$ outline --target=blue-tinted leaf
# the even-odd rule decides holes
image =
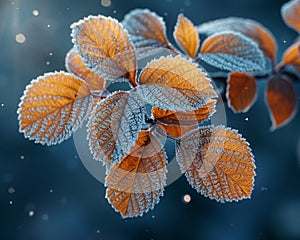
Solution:
[[[88,125],[88,136],[90,148],[93,155],[94,159],[99,160],[106,164],[108,169],[118,162],[126,155],[135,142],[144,122],[145,110],[143,100],[134,92],[116,92],[98,103],[90,117]]]
[[[201,24],[198,28],[198,33],[203,33],[209,35],[214,34],[219,32],[228,31],[238,32],[250,38],[255,41],[263,52],[265,56],[271,59],[276,59],[277,44],[275,39],[271,32],[260,23],[251,19],[240,18],[236,17],[230,17],[228,18],[220,19],[208,22]]]
[[[152,12],[147,9],[136,9],[127,14],[122,22],[123,25],[130,35],[130,39],[133,43],[136,49],[138,54],[138,58],[145,57],[154,53],[152,52],[160,51],[162,47],[165,48],[169,45],[166,35],[166,29],[165,24],[162,18],[157,15],[156,13]]]
[[[257,44],[249,38],[241,34],[229,31],[225,32],[217,33],[207,38],[204,42],[201,48],[201,53],[200,57],[209,64],[221,69],[230,71],[243,72],[256,72],[263,71],[265,67],[265,61],[262,53]]]

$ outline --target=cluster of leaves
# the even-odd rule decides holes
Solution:
[[[177,43],[186,55],[198,62],[203,61],[215,67],[225,71],[224,74],[211,74],[216,76],[215,80],[219,80],[225,82],[224,94],[230,108],[236,113],[247,112],[254,103],[257,96],[257,79],[267,79],[268,83],[265,95],[267,105],[272,122],[271,131],[286,124],[294,117],[297,111],[297,95],[293,84],[293,80],[299,80],[300,62],[300,57],[299,52],[300,44],[298,40],[284,52],[280,63],[276,64],[277,44],[275,39],[270,31],[260,23],[254,20],[234,17],[220,19],[205,23],[195,27],[192,22],[182,15],[179,15],[178,19],[173,35]],[[123,23],[130,35],[140,57],[150,54],[158,47],[164,47],[178,54],[178,50],[173,47],[166,37],[165,25],[162,19],[155,14],[148,11],[136,10],[126,16]],[[300,0],[294,0],[285,4],[281,10],[282,16],[286,24],[299,32],[300,26]],[[198,54],[200,42],[199,34],[203,34],[208,36],[203,43]],[[291,66],[296,70],[296,74],[292,73],[287,66]],[[270,62],[270,69],[266,69],[266,59]]]
[[[256,87],[254,77],[257,73],[265,71],[265,57],[275,60],[276,43],[270,33],[256,21],[233,18],[203,24],[196,28],[184,15],[179,15],[174,32],[174,38],[178,45],[186,54],[186,57],[167,40],[164,21],[154,13],[147,10],[135,10],[125,16],[122,23],[109,17],[99,16],[91,16],[71,25],[74,46],[66,56],[66,67],[68,72],[60,72],[48,73],[32,81],[26,88],[18,109],[20,130],[28,138],[38,143],[50,145],[57,144],[68,138],[87,120],[88,138],[90,149],[94,159],[103,163],[106,168],[106,197],[116,211],[120,212],[123,217],[139,216],[153,208],[163,194],[166,185],[167,165],[167,155],[161,142],[161,137],[168,137],[176,140],[176,159],[180,168],[193,188],[204,195],[221,202],[237,200],[250,197],[254,182],[255,168],[253,156],[248,144],[237,131],[223,126],[214,126],[205,123],[215,112],[217,94],[211,84],[211,79],[196,61],[202,61],[229,72],[227,92],[230,106],[237,111],[244,111],[252,105],[251,95]],[[282,70],[285,65],[295,63],[287,60],[291,55],[288,50],[284,59],[277,67],[273,63],[274,70],[268,84],[268,102],[275,105],[278,94],[286,93],[288,87],[292,86]],[[168,49],[172,54],[151,60],[142,70],[138,72],[138,60],[152,55],[162,49]],[[110,93],[108,86],[112,83],[116,84],[122,80],[132,87],[129,91],[117,91]],[[209,35],[200,46],[199,32],[204,32]],[[151,117],[147,114],[145,103],[151,105]],[[278,126],[277,117],[271,105],[272,114]]]
[[[268,81],[265,93],[265,98],[272,122],[271,131],[279,127],[286,125],[295,115],[297,111],[297,95],[293,84],[293,80],[299,80],[300,62],[300,53],[299,55],[300,43],[298,40],[288,48],[284,52],[280,62],[276,64],[277,43],[271,32],[260,24],[252,20],[237,18],[227,18],[205,23],[198,27],[198,32],[210,35],[216,32],[230,29],[241,33],[254,40],[263,52],[264,56],[271,61],[271,68],[265,72],[259,72],[254,74],[242,72],[232,72],[228,74],[227,83],[226,95],[228,102],[228,106],[235,112],[247,112],[256,100],[257,90],[257,85],[256,80],[259,78],[267,79]],[[300,0],[293,0],[283,5],[281,12],[282,17],[285,23],[294,29],[298,32],[300,31]],[[293,74],[287,66],[292,66],[293,70],[297,74]]]

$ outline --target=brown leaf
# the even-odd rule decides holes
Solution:
[[[235,17],[230,17],[228,18],[220,19],[212,21],[202,24],[197,28],[200,33],[211,34],[224,31],[232,31],[241,33],[255,41],[259,46],[259,47],[263,52],[266,57],[275,60],[276,56],[277,48],[277,44],[275,39],[272,33],[266,28],[261,24],[255,20]]]
[[[257,90],[256,79],[247,73],[231,72],[228,77],[227,82],[227,89],[226,96],[228,101],[228,105],[233,111],[237,113],[242,112],[247,112],[253,104],[255,102],[257,95]]]
[[[140,131],[144,122],[145,111],[144,106],[144,102],[133,92],[115,92],[97,104],[93,112],[90,117],[88,124],[88,137],[90,149],[94,158],[95,159],[101,161],[109,169],[119,162],[121,158],[123,158],[130,149],[130,147],[134,145]]]
[[[181,138],[183,135],[192,130],[196,128],[197,126],[196,124],[186,125],[168,125],[161,122],[157,122],[159,123],[157,124],[160,129],[157,129],[157,132],[158,130],[160,134],[162,130],[163,131],[161,135],[165,136],[164,132],[165,133],[170,137],[174,138],[175,139]]]
[[[93,101],[88,85],[78,78],[70,74],[62,72],[56,72],[54,73],[49,73],[34,80],[28,85],[20,102],[18,112],[20,131],[24,133],[25,137],[35,141],[37,143],[51,145],[59,143],[70,137],[72,133],[78,129],[86,118],[92,107]]]
[[[292,65],[296,70],[300,72],[300,42],[297,42],[295,43],[287,49],[285,51],[283,54],[282,60],[280,64],[276,67],[278,68],[283,67],[286,65]]]
[[[181,13],[178,17],[176,26],[173,34],[176,41],[183,51],[187,53],[192,59],[196,56],[199,46],[200,41],[198,35],[197,30],[193,24],[190,20],[183,16]]]
[[[300,1],[298,0],[293,0],[284,4],[281,9],[281,13],[282,17],[286,24],[298,32],[300,32]]]
[[[123,29],[121,24],[117,20],[99,15],[100,16],[91,16],[71,25],[72,31],[73,42],[77,50],[87,67],[91,68],[95,72],[107,80],[112,81],[120,80],[124,78],[128,79],[133,86],[136,86],[136,55],[135,50],[128,36],[127,31]]]
[[[130,217],[141,216],[150,209],[153,209],[155,205],[159,202],[159,198],[163,195],[163,191],[166,184],[166,161],[167,157],[162,145],[156,137],[150,131],[141,131],[135,145],[131,148],[129,153],[117,164],[115,165],[107,175],[105,183],[107,187],[106,196],[109,201],[116,211],[120,212],[123,218]]]
[[[167,56],[169,57],[162,57],[149,63],[141,73],[140,78],[140,86],[138,86],[138,94],[147,102],[154,106],[173,111],[185,111],[196,110],[205,105],[208,100],[217,96],[210,82],[211,82],[206,73],[205,73],[195,64],[179,56],[173,57]]]
[[[295,89],[293,85],[287,76],[281,75],[279,76],[273,76],[269,79],[267,88],[266,93],[266,103],[268,107],[270,115],[272,121],[272,125],[271,129],[272,131],[276,129],[285,125],[292,120],[296,113],[297,109],[297,95]]]
[[[254,184],[255,168],[253,156],[247,142],[236,131],[229,128],[221,127],[208,126],[199,128],[189,132],[183,136],[179,144],[177,144],[177,159],[179,163],[181,171],[185,174],[190,184],[200,193],[212,199],[223,202],[228,201],[237,201],[244,198],[249,198],[253,189]]]
[[[181,137],[188,132],[196,128],[198,124],[200,124],[211,117],[215,112],[216,100],[208,100],[206,105],[194,111],[176,112],[168,110],[164,110],[156,107],[152,108],[152,114],[154,118],[158,121],[158,125],[161,131],[163,131],[169,136],[176,139]]]
[[[166,110],[156,107],[152,108],[152,114],[154,118],[163,123],[169,125],[193,125],[201,123],[206,120],[210,118],[215,112],[215,110],[216,100],[211,99],[207,101],[207,104],[200,108],[194,111],[179,112],[181,111],[176,112],[168,110]]]
[[[82,59],[78,53],[77,53],[75,48],[73,48],[67,53],[65,62],[67,70],[75,75],[79,77],[83,80],[88,84],[92,91],[101,91],[104,89],[105,83],[105,79],[101,77],[96,73],[87,68],[83,62]]]
[[[261,51],[256,43],[249,38],[237,32],[227,31],[218,33],[217,33],[206,38],[202,45],[200,50],[202,59],[209,64],[221,69],[229,71],[248,72],[253,72],[260,71],[264,70],[265,66],[265,60]]]

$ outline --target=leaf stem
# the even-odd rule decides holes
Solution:
[[[151,128],[151,127],[157,123],[157,120],[148,116],[149,115],[145,114],[145,123],[142,128],[143,130],[147,130]]]

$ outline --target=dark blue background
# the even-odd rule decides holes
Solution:
[[[154,210],[138,218],[123,220],[111,207],[105,198],[105,188],[86,171],[79,158],[72,139],[57,146],[48,147],[35,144],[27,140],[19,133],[16,112],[19,99],[26,85],[34,78],[46,72],[64,69],[64,56],[72,46],[70,36],[70,24],[90,14],[101,14],[122,20],[125,13],[135,8],[149,8],[165,18],[170,40],[177,16],[181,11],[196,24],[213,19],[230,16],[238,16],[256,19],[272,30],[277,39],[280,53],[296,38],[297,34],[285,26],[280,16],[280,7],[285,1],[258,0],[246,1],[236,0],[178,1],[172,0],[130,1],[112,0],[112,5],[107,8],[100,5],[100,0],[48,0],[19,0],[13,1],[1,0],[0,5],[0,127],[0,239],[36,240],[119,239],[185,239],[193,240],[204,239],[300,239],[300,171],[297,152],[299,134],[299,113],[289,125],[274,132],[269,132],[270,122],[264,100],[265,80],[259,83],[259,96],[255,105],[248,113],[235,115],[228,111],[228,125],[238,129],[249,141],[256,159],[257,173],[252,199],[234,203],[221,204],[203,197],[191,188],[184,177],[167,187],[164,196]],[[22,44],[16,42],[14,36],[19,33],[26,35],[26,42]],[[190,203],[184,205],[182,198],[184,194],[190,194],[192,199]],[[31,14],[36,8],[40,12],[39,17]],[[30,211],[34,212],[33,216],[29,216]],[[12,189],[16,192],[9,193]]]

